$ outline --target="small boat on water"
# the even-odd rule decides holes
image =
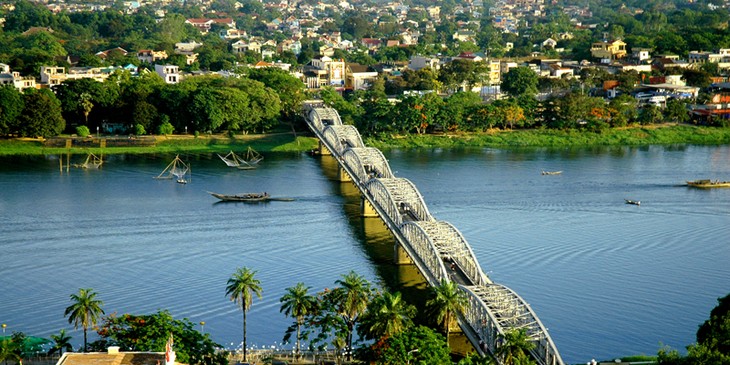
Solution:
[[[705,179],[700,179],[702,180],[687,181],[687,186],[699,188],[730,188],[730,181],[725,181]]]
[[[224,156],[217,154],[220,159],[229,167],[235,167],[239,169],[255,169],[259,162],[263,160],[263,156],[254,150],[249,146],[248,149],[244,155],[242,156],[237,155],[235,152],[231,151],[226,155]]]
[[[208,193],[222,201],[243,202],[262,202],[269,201],[271,198],[269,194],[265,192],[261,193],[249,193],[233,194],[231,195],[210,192]]]
[[[642,202],[628,199],[625,199],[626,204],[628,204],[637,205],[637,206],[641,204],[641,203]]]
[[[544,169],[541,173],[541,175],[557,175],[562,174],[562,171],[544,171]]]
[[[191,172],[190,165],[181,160],[177,154],[175,158],[158,176],[154,177],[156,179],[171,179],[175,178],[177,183],[183,184],[187,184],[191,179]]]
[[[281,201],[294,201],[295,199],[291,198],[275,197],[271,197],[267,192],[259,193],[251,193],[229,194],[222,194],[211,192],[207,192],[216,198],[220,199],[220,202],[258,202]]]

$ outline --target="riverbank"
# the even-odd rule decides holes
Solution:
[[[451,148],[484,147],[502,148],[509,147],[546,147],[553,148],[576,147],[605,146],[630,146],[680,144],[715,145],[730,144],[730,128],[722,128],[672,124],[659,126],[633,127],[617,129],[609,129],[598,133],[586,131],[541,129],[527,130],[497,130],[480,133],[461,134],[419,135],[397,136],[393,135],[376,138],[365,138],[365,145],[381,149],[398,148]]]
[[[496,130],[480,133],[453,133],[418,135],[385,135],[364,138],[365,145],[383,150],[393,149],[430,148],[459,148],[482,147],[502,148],[523,147],[544,147],[553,148],[607,146],[628,146],[682,144],[717,145],[730,144],[730,128],[723,128],[686,125],[664,125],[660,126],[633,127],[606,130],[599,133],[575,130],[551,130],[547,129],[525,130]],[[0,155],[38,155],[72,153],[121,154],[170,153],[223,153],[231,150],[240,151],[250,147],[260,152],[303,152],[317,148],[317,140],[308,134],[288,133],[228,136],[224,135],[202,135],[144,136],[136,144],[132,138],[128,143],[117,143],[115,147],[111,141],[125,140],[129,137],[104,136],[87,138],[58,137],[48,141],[35,139],[0,139]],[[70,148],[66,148],[64,142],[71,139]]]

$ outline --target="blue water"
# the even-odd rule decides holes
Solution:
[[[389,261],[392,238],[377,225],[357,217],[359,201],[350,185],[331,181],[335,173],[333,160],[297,154],[268,154],[259,169],[243,171],[228,168],[214,155],[181,155],[192,164],[192,181],[186,185],[152,179],[173,159],[170,155],[108,156],[103,169],[59,171],[58,156],[0,159],[0,320],[11,331],[47,337],[63,328],[73,330],[62,315],[71,294],[81,287],[97,290],[107,313],[149,313],[164,308],[195,323],[205,321],[204,329],[216,341],[233,349],[241,340],[241,312],[225,295],[225,282],[238,266],[254,268],[265,292],[249,311],[248,342],[257,346],[278,346],[290,320],[278,311],[284,290],[300,281],[318,291],[331,286],[341,275],[353,269],[373,282],[392,288],[412,285],[413,277]],[[730,147],[664,146],[558,150],[500,150],[496,149],[392,151],[385,154],[397,176],[413,180],[435,218],[453,223],[471,244],[481,264],[493,280],[510,287],[529,302],[547,328],[566,362],[577,363],[631,354],[655,354],[662,343],[680,349],[694,341],[694,333],[719,298],[730,291],[730,189],[699,190],[681,186],[684,181],[701,178],[730,179]],[[219,204],[206,191],[229,193],[264,191],[296,201],[259,204]],[[542,176],[541,170],[563,170],[562,175]],[[82,343],[81,331],[71,331],[75,344]],[[624,199],[641,200],[641,206],[624,204]],[[73,156],[71,162],[82,162],[85,156]]]

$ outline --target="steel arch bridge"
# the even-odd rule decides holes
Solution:
[[[555,345],[544,326],[526,301],[508,287],[492,282],[482,269],[468,243],[461,233],[450,223],[436,220],[430,213],[422,196],[413,183],[406,179],[394,176],[386,159],[378,149],[365,147],[357,129],[352,126],[343,125],[337,111],[321,104],[308,104],[305,111],[307,123],[319,140],[332,154],[342,169],[359,189],[363,197],[394,235],[398,244],[408,255],[431,286],[439,285],[443,280],[456,282],[467,297],[469,304],[463,312],[457,314],[459,324],[466,336],[481,355],[495,355],[502,344],[501,336],[512,330],[524,330],[535,348],[529,352],[540,365],[565,365]]]

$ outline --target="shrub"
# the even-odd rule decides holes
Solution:
[[[86,126],[82,126],[84,125],[76,127],[76,134],[81,137],[87,137],[90,133],[89,128]]]
[[[134,134],[137,135],[142,135],[146,134],[146,131],[143,125],[139,124],[136,124]]]
[[[166,121],[164,123],[159,125],[158,129],[158,133],[162,135],[169,135],[173,133],[174,132],[174,128],[171,123],[170,123]]]

